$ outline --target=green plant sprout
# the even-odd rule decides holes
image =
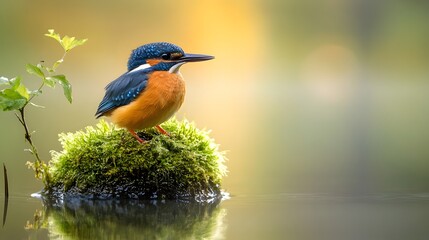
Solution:
[[[25,140],[30,144],[30,149],[26,149],[35,157],[35,162],[27,162],[28,166],[34,169],[36,178],[41,179],[46,183],[47,179],[46,178],[47,165],[41,160],[36,147],[32,138],[32,132],[30,132],[27,121],[25,116],[26,108],[29,104],[36,107],[43,107],[32,103],[33,99],[41,94],[43,89],[45,86],[53,88],[58,84],[62,86],[64,94],[68,102],[72,103],[72,87],[65,75],[56,73],[57,69],[61,64],[69,51],[76,47],[84,44],[88,39],[82,39],[80,40],[73,37],[66,36],[62,37],[52,29],[48,29],[48,33],[44,35],[54,39],[62,46],[64,53],[60,59],[53,63],[52,67],[49,67],[42,61],[36,65],[30,64],[26,64],[26,72],[39,78],[40,84],[38,88],[34,90],[30,90],[23,84],[22,77],[18,76],[12,78],[0,77],[0,85],[3,89],[0,90],[0,109],[4,111],[15,111],[15,115],[23,127],[25,134]]]

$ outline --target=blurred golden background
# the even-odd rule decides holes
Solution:
[[[177,115],[179,119],[185,117],[196,122],[198,127],[211,129],[214,138],[228,154],[229,175],[225,178],[223,187],[233,194],[303,192],[336,192],[359,193],[384,192],[423,192],[429,190],[429,129],[429,86],[428,81],[429,43],[429,3],[422,1],[344,1],[334,0],[312,1],[279,0],[261,1],[196,1],[93,1],[36,1],[14,0],[0,3],[0,76],[10,77],[22,75],[30,87],[35,79],[25,73],[25,64],[43,60],[50,63],[61,57],[61,49],[56,42],[43,36],[51,27],[61,34],[90,39],[85,45],[77,48],[68,55],[58,72],[66,74],[73,85],[74,101],[71,106],[64,98],[61,90],[48,89],[35,102],[47,108],[29,110],[28,119],[31,129],[37,131],[34,137],[42,157],[49,160],[49,149],[60,150],[56,134],[66,131],[75,131],[96,123],[94,113],[104,93],[104,86],[126,71],[126,63],[131,50],[143,44],[158,41],[167,41],[180,45],[186,52],[216,55],[215,61],[185,65],[181,70],[187,84],[187,93],[184,105]],[[12,192],[24,195],[39,190],[42,185],[33,179],[33,173],[23,165],[33,157],[22,150],[27,147],[21,127],[13,114],[6,112],[0,114],[0,160],[8,166]]]

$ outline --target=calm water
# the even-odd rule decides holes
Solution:
[[[5,224],[0,229],[0,239],[286,239],[429,239],[429,68],[429,1],[322,0],[318,1],[286,0],[211,1],[185,0],[173,5],[170,1],[113,0],[99,1],[44,1],[13,0],[0,3],[0,76],[11,77],[21,74],[27,87],[38,87],[33,78],[25,73],[25,64],[43,60],[51,64],[63,55],[55,42],[42,35],[53,27],[58,33],[89,39],[87,43],[69,54],[58,72],[66,75],[73,86],[73,104],[69,105],[62,95],[61,88],[47,90],[34,102],[47,108],[30,108],[26,115],[42,158],[48,160],[50,150],[62,150],[56,136],[61,132],[73,132],[98,123],[93,114],[104,93],[104,86],[124,72],[129,51],[147,42],[167,41],[180,45],[187,52],[209,54],[217,57],[212,61],[185,65],[181,71],[186,81],[187,93],[185,101],[177,116],[196,122],[197,127],[211,129],[211,134],[227,153],[229,173],[221,185],[231,195],[229,200],[207,204],[194,204],[167,202],[66,202],[62,204],[50,205],[29,196],[43,187],[24,164],[32,158],[26,151],[21,127],[13,114],[0,112],[0,165],[3,161],[8,168],[11,195]],[[3,176],[0,170],[0,216],[3,215]]]
[[[23,196],[10,198],[7,221],[0,231],[1,239],[304,239],[429,239],[429,194],[415,195],[378,195],[358,196],[319,194],[273,194],[271,195],[248,195],[234,196],[221,202],[205,203],[183,203],[168,201],[142,201],[73,201],[60,204],[44,204],[38,199]]]

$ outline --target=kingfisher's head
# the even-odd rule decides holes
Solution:
[[[151,67],[158,71],[169,71],[175,73],[179,70],[180,66],[188,62],[194,62],[210,60],[214,58],[213,56],[199,54],[195,54],[185,53],[180,47],[170,43],[164,42],[157,42],[143,45],[132,51],[131,55],[128,61],[128,71],[132,71],[141,68],[146,68]]]

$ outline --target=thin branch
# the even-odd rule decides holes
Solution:
[[[25,132],[25,138],[30,145],[31,147],[31,151],[35,158],[36,158],[35,167],[34,166],[36,177],[41,177],[41,172],[40,167],[42,163],[42,161],[39,156],[36,146],[34,145],[31,137],[31,133],[29,131],[28,126],[25,119],[25,111],[24,107],[20,109],[19,108],[20,116],[21,114],[20,118],[17,116],[24,128]]]
[[[24,126],[24,123],[18,115],[16,112],[15,115],[21,124]]]

